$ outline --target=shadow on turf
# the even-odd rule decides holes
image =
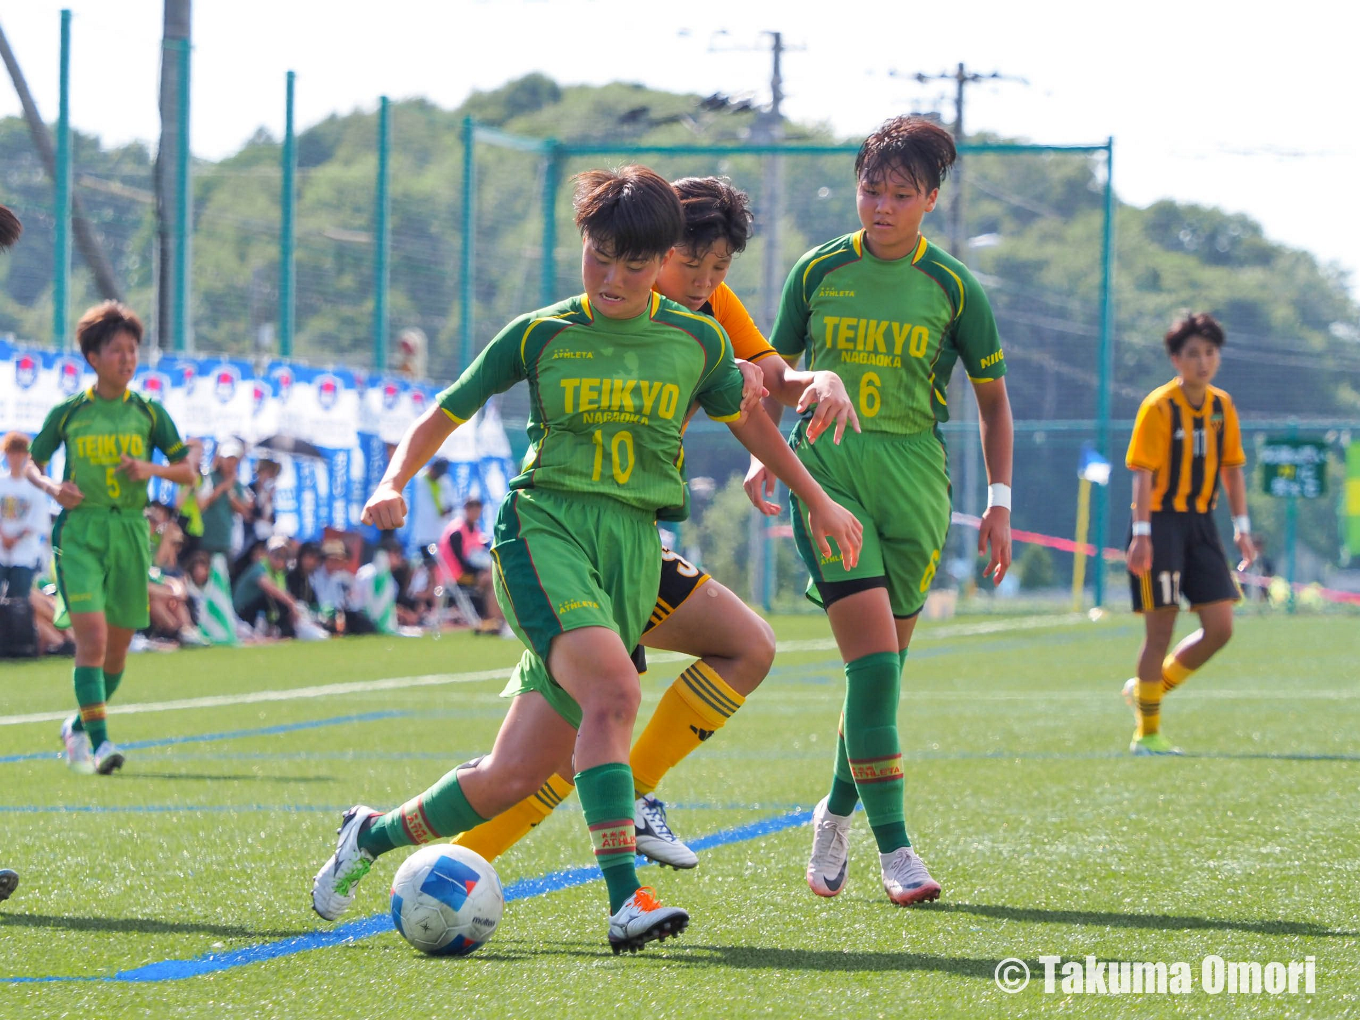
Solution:
[[[138,772],[134,773],[120,772],[113,777],[120,781],[133,780],[252,781],[262,781],[296,783],[327,783],[336,781],[332,776],[285,776],[262,773],[200,773]]]
[[[1174,930],[1195,929],[1240,931],[1268,935],[1357,938],[1360,932],[1338,930],[1310,922],[1283,920],[1241,920],[1158,914],[1145,914],[1027,908],[980,904],[936,902],[916,905],[913,909],[934,912],[956,912],[973,914],[1001,920],[1010,920],[1026,922]]]
[[[667,966],[721,966],[740,969],[840,972],[870,972],[911,970],[950,973],[973,978],[993,980],[998,960],[901,952],[826,951],[746,946],[723,946],[687,943],[682,939],[654,946],[632,958],[643,962],[654,960]],[[495,944],[477,953],[477,959],[488,963],[538,959],[553,955],[594,960],[609,960],[614,956],[606,945],[583,945],[546,948],[539,944],[526,944],[522,950],[510,939],[508,944]],[[428,957],[432,964],[442,963],[441,958]],[[1034,971],[1042,971],[1040,963],[1032,962]]]
[[[0,915],[0,930],[9,927],[22,927],[60,929],[89,932],[110,932],[148,934],[201,934],[229,938],[252,939],[292,939],[305,931],[261,929],[238,925],[191,922],[176,922],[143,918],[113,918],[37,915],[6,911]]]

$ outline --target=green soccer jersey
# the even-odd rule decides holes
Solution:
[[[615,321],[595,312],[584,294],[520,317],[506,326],[438,400],[443,411],[461,425],[491,396],[524,379],[530,384],[531,406],[527,428],[530,443],[521,474],[510,482],[511,489],[540,488],[605,495],[650,513],[684,503],[681,439],[686,412],[696,400],[715,421],[732,421],[738,418],[743,384],[726,333],[714,320],[653,293],[647,311],[632,319]]]
[[[30,448],[33,461],[44,466],[63,443],[67,449],[63,479],[74,481],[85,497],[77,509],[95,508],[143,509],[147,502],[147,483],[131,481],[125,473],[117,470],[124,454],[136,460],[150,461],[153,449],[160,449],[169,461],[178,462],[188,453],[171,418],[160,404],[146,399],[128,389],[120,400],[105,400],[97,395],[91,386],[53,407]]]
[[[986,295],[966,267],[922,237],[911,256],[892,261],[879,260],[866,249],[862,230],[826,243],[801,257],[786,281],[771,343],[782,356],[793,357],[807,353],[811,370],[831,370],[841,377],[856,407],[863,430],[900,434],[916,433],[948,420],[946,388],[955,364],[961,358],[970,377],[976,381],[1000,379],[1006,368],[995,323]]]

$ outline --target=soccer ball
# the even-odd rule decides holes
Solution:
[[[472,953],[491,937],[503,913],[504,901],[501,883],[493,867],[474,851],[456,845],[437,844],[427,846],[408,857],[395,875],[391,891],[391,915],[397,931],[414,947],[428,954],[462,956]]]

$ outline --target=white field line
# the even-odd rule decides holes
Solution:
[[[512,667],[471,672],[430,674],[236,694],[109,706],[109,714],[122,715],[333,697],[372,692],[507,679]],[[1061,627],[1085,618],[1078,613],[1061,616],[1036,617],[942,626],[923,630],[918,640],[922,641],[1050,627]],[[71,714],[68,710],[0,716],[0,726],[7,726],[61,721]],[[828,638],[779,642],[776,651],[786,653],[834,650],[835,641]],[[692,657],[670,652],[649,652],[648,662],[663,663],[683,661]]]

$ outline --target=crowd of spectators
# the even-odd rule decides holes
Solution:
[[[135,649],[286,639],[324,640],[335,636],[368,634],[383,629],[413,634],[434,627],[466,625],[488,633],[505,632],[492,589],[488,542],[480,527],[483,506],[476,497],[466,501],[460,514],[446,462],[437,460],[417,479],[409,539],[414,556],[394,534],[381,535],[375,543],[353,533],[327,532],[323,540],[299,542],[276,529],[274,495],[281,465],[266,453],[253,461],[249,485],[241,482],[244,445],[232,438],[219,443],[198,487],[180,486],[173,503],[152,501],[147,508],[153,562],[148,577],[150,624],[134,642]],[[49,540],[54,506],[23,477],[29,440],[14,431],[3,438],[4,471],[0,473],[0,613],[34,632],[37,654],[71,654],[73,647],[53,568]],[[190,459],[202,471],[203,444],[190,440]],[[395,605],[374,603],[381,590],[395,593]],[[0,646],[0,657],[24,651]],[[390,571],[390,585],[379,574]]]

